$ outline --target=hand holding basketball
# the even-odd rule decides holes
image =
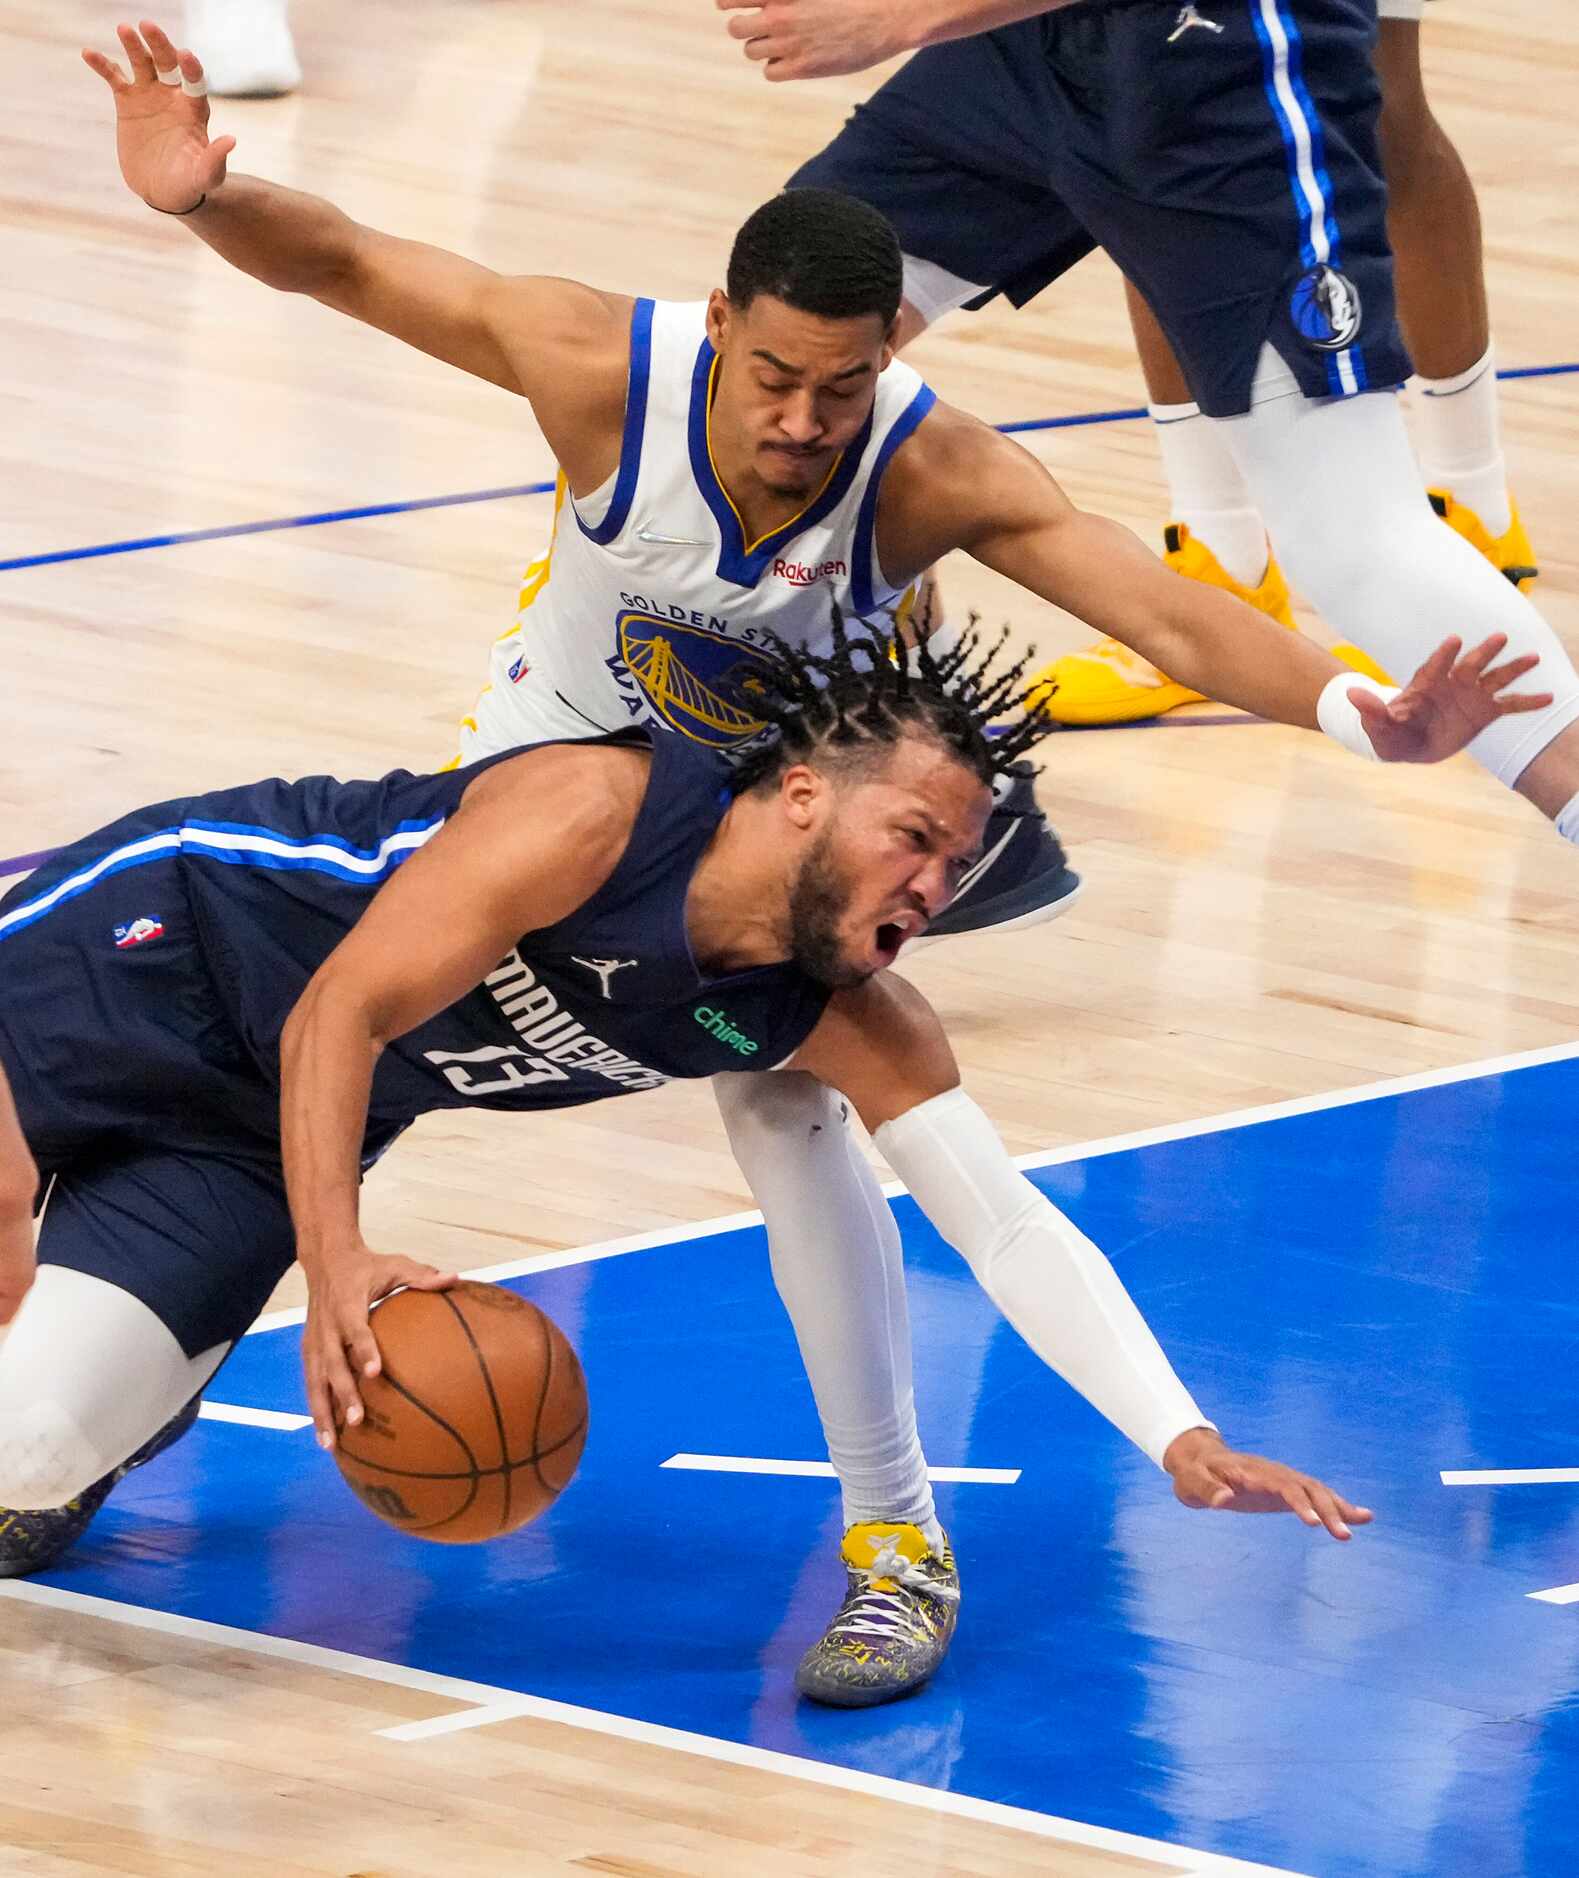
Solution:
[[[402,1256],[377,1254],[361,1242],[330,1257],[302,1258],[309,1285],[309,1303],[302,1347],[309,1409],[320,1446],[333,1449],[340,1425],[357,1426],[365,1414],[356,1378],[378,1376],[383,1362],[368,1319],[371,1305],[401,1287],[431,1291],[446,1290],[459,1282],[455,1275]]]
[[[114,97],[117,121],[117,151],[124,181],[152,207],[173,214],[188,213],[224,181],[227,157],[236,145],[233,137],[208,138],[209,104],[205,95],[191,95],[186,87],[203,87],[203,65],[191,51],[178,52],[162,29],[146,19],[138,30],[124,24],[116,29],[133,74],[129,80],[119,64],[94,50],[83,50],[84,63],[105,81]]]

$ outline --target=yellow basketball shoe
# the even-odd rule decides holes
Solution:
[[[933,1552],[919,1527],[906,1522],[871,1522],[852,1525],[845,1533],[840,1552],[848,1574],[847,1594],[824,1635],[804,1656],[795,1675],[796,1689],[805,1697],[832,1706],[859,1707],[881,1704],[910,1693],[926,1682],[940,1665],[956,1628],[960,1595],[957,1567],[945,1536],[941,1556]]]
[[[1446,489],[1429,489],[1428,498],[1437,515],[1466,540],[1522,592],[1526,591],[1540,575],[1532,544],[1521,520],[1517,506],[1510,494],[1511,525],[1501,537],[1492,537],[1476,512],[1460,502]]]
[[[1039,672],[1033,682],[1046,682],[1056,687],[1043,706],[1052,718],[1067,725],[1088,726],[1136,722],[1159,716],[1183,705],[1205,701],[1202,694],[1170,679],[1138,654],[1109,637],[1079,652],[1061,657]],[[1252,589],[1232,578],[1213,552],[1182,523],[1169,523],[1165,530],[1165,563],[1178,574],[1226,591],[1290,630],[1296,629],[1287,583],[1271,554],[1261,584]]]

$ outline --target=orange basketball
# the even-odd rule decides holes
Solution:
[[[375,1307],[371,1320],[382,1358],[382,1374],[358,1380],[366,1416],[360,1425],[341,1427],[334,1453],[344,1478],[365,1505],[399,1530],[436,1541],[470,1544],[514,1530],[541,1513],[568,1484],[580,1460],[589,1421],[585,1383],[576,1354],[553,1321],[529,1301],[494,1284],[463,1282],[444,1292],[400,1291]]]

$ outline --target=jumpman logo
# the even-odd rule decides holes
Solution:
[[[610,979],[615,971],[636,965],[639,961],[633,958],[621,959],[592,959],[573,956],[572,962],[579,964],[596,974],[600,981],[605,999],[611,1000]]]
[[[1168,39],[1168,43],[1175,43],[1191,28],[1202,28],[1220,36],[1225,30],[1223,25],[1202,15],[1194,4],[1186,4],[1180,7],[1175,27]]]

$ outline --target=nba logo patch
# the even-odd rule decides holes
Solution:
[[[1358,335],[1362,323],[1363,311],[1359,291],[1350,278],[1324,263],[1309,269],[1296,283],[1291,300],[1291,315],[1296,331],[1310,344],[1320,350],[1338,351],[1349,347]]]
[[[507,675],[512,684],[518,683],[529,672],[530,668],[524,656],[520,654],[508,668]]]
[[[145,916],[115,927],[113,933],[114,946],[118,949],[128,949],[161,938],[165,930],[161,920]]]

